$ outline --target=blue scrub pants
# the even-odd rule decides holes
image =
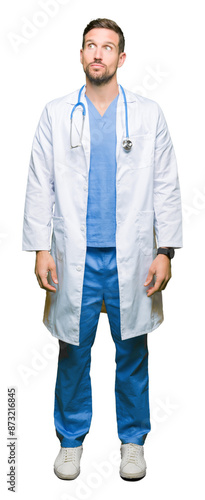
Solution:
[[[115,247],[87,247],[80,322],[80,345],[76,346],[59,340],[59,353],[57,375],[55,391],[54,420],[56,432],[62,447],[76,447],[81,445],[90,428],[92,413],[92,395],[90,374],[91,348],[94,342],[102,304],[104,297],[112,337],[116,348],[116,364],[115,395],[118,436],[123,444],[131,442],[142,446],[150,429],[148,363],[147,333],[130,339],[121,340],[120,329],[120,310],[118,278]]]

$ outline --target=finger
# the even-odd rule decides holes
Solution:
[[[48,283],[46,284],[48,285],[43,285],[45,286],[41,287],[47,291],[49,291],[56,292],[56,288]]]
[[[42,283],[37,274],[36,276],[37,280],[40,287],[42,288]]]
[[[39,274],[37,277],[39,284],[41,288],[46,290],[56,292],[56,288],[48,283],[47,279],[48,278],[44,276],[43,279]]]
[[[153,287],[150,287],[147,291],[147,295],[148,297],[154,294],[155,292],[160,291],[162,291],[160,290],[164,288],[162,288],[164,283],[164,279],[162,282],[156,281]]]
[[[42,281],[43,289],[47,290],[48,291],[52,291],[56,292],[56,288],[48,283],[47,278],[43,280]]]
[[[58,280],[56,271],[56,267],[55,267],[51,269],[50,269],[52,281],[57,284],[58,284]]]
[[[157,290],[155,290],[155,286],[151,287],[147,290],[147,297],[149,297],[154,294]]]
[[[151,282],[153,278],[154,274],[153,272],[149,271],[145,282],[144,285],[145,286],[149,285]]]
[[[53,292],[56,292],[56,288],[52,286],[49,284],[43,288],[45,289],[45,290]]]
[[[166,287],[170,279],[170,276],[169,278],[163,281],[161,286],[160,289],[160,290],[164,290]]]

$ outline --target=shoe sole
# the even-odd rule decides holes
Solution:
[[[135,474],[121,473],[120,472],[120,477],[123,479],[132,481],[141,479],[146,476],[146,471],[144,472]]]
[[[64,480],[71,480],[75,479],[79,476],[80,472],[80,470],[76,473],[72,475],[66,475],[59,472],[55,470],[55,469],[54,467],[54,472],[57,477]]]

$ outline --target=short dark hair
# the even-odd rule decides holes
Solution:
[[[84,50],[85,39],[85,35],[90,31],[95,28],[103,28],[110,29],[116,32],[119,36],[119,53],[124,52],[125,40],[124,35],[120,27],[113,21],[109,19],[105,18],[99,18],[94,20],[93,20],[88,24],[84,30],[83,34],[82,47]]]

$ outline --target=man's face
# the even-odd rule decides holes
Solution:
[[[116,72],[118,67],[122,66],[126,57],[125,53],[119,54],[119,35],[112,30],[103,28],[96,28],[91,30],[86,34],[85,39],[84,49],[81,49],[80,54],[80,59],[85,73],[90,82],[98,86],[106,83],[112,79]]]

